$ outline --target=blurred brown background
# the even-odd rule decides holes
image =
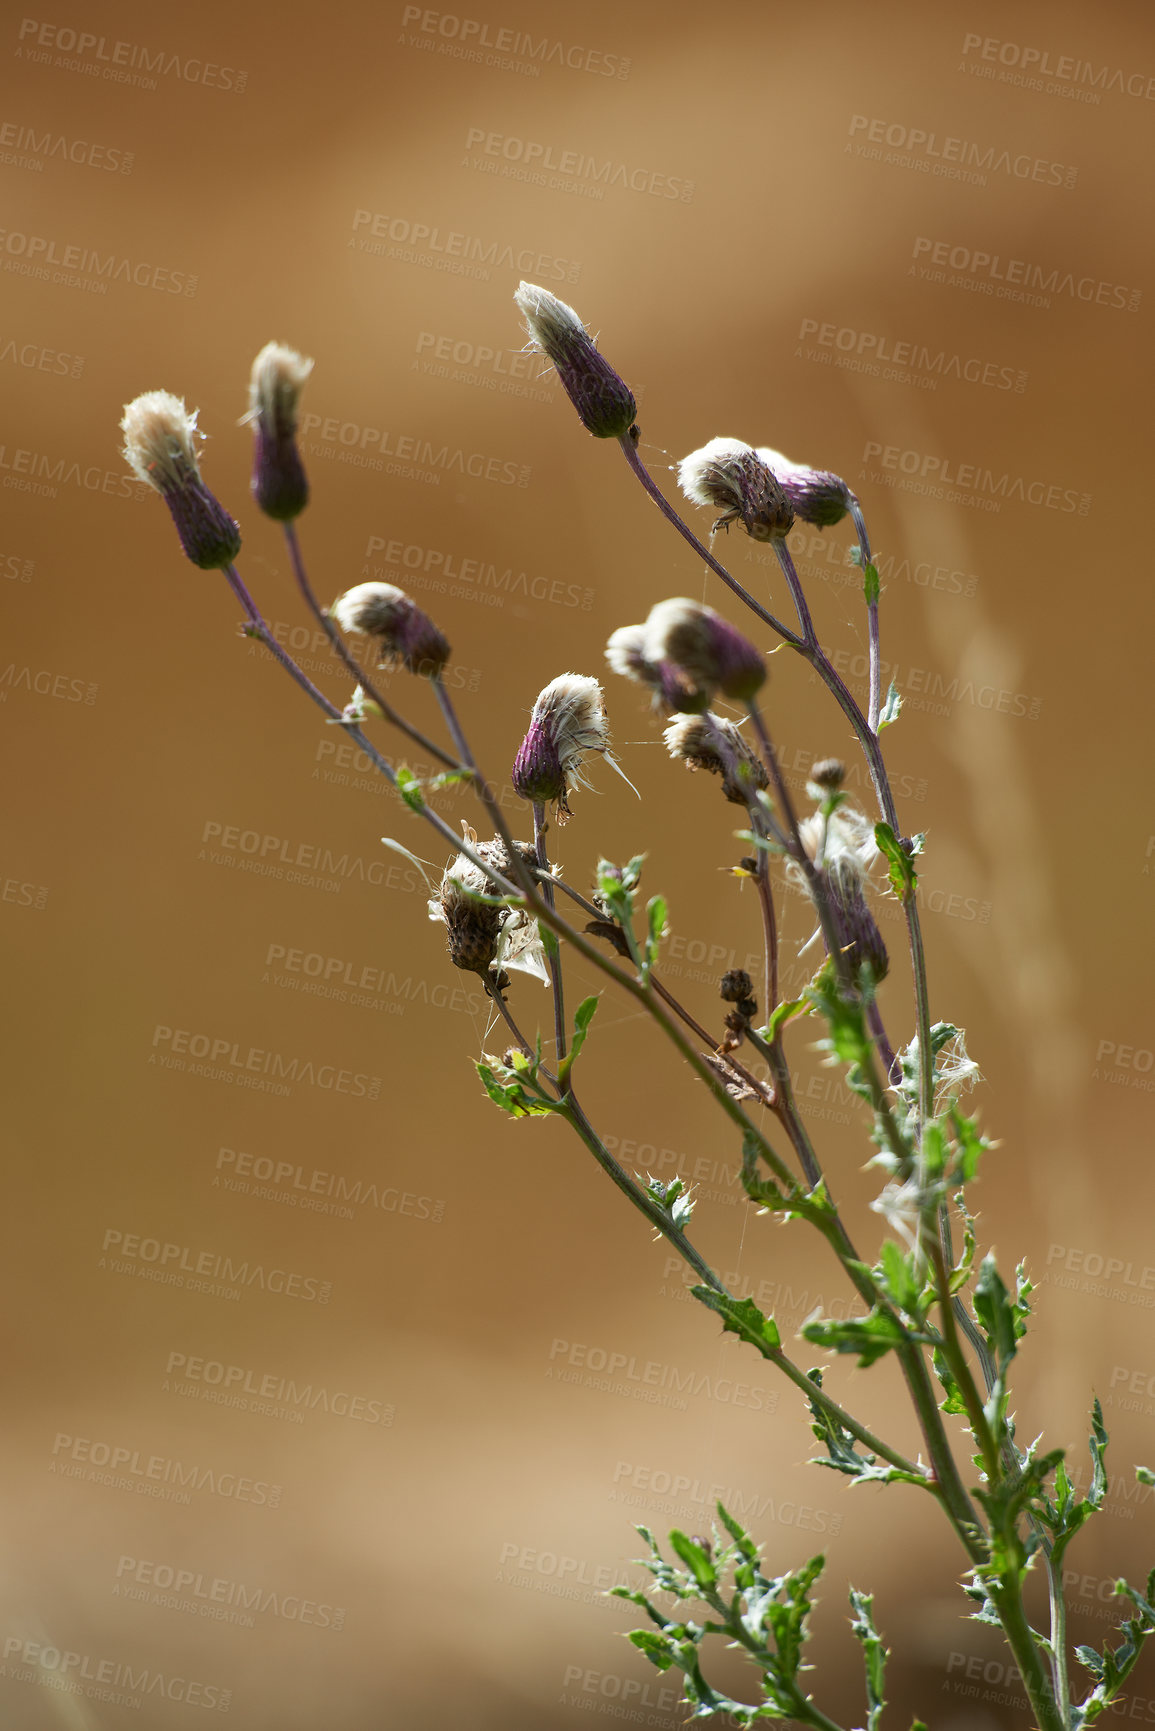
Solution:
[[[1106,1401],[1115,1478],[1107,1512],[1076,1549],[1074,1639],[1102,1638],[1110,1579],[1155,1561],[1149,1493],[1136,1496],[1131,1463],[1153,1456],[1155,1264],[1148,1143],[1155,1081],[1146,960],[1155,856],[1149,773],[1151,613],[1143,506],[1153,272],[1149,225],[1155,38],[1145,6],[660,7],[243,8],[211,2],[191,11],[106,2],[4,24],[0,700],[8,737],[1,912],[7,962],[7,1322],[0,1716],[12,1731],[193,1725],[225,1709],[246,1728],[528,1727],[680,1723],[676,1690],[622,1640],[630,1609],[599,1595],[639,1549],[632,1521],[703,1529],[724,1493],[783,1568],[826,1546],[831,1560],[813,1645],[822,1706],[849,1725],[862,1721],[860,1663],[846,1628],[845,1582],[875,1590],[900,1708],[948,1731],[1029,1723],[993,1633],[963,1619],[953,1551],[911,1491],[870,1496],[811,1466],[805,1416],[681,1294],[682,1275],[560,1125],[500,1121],[472,1073],[487,1027],[470,977],[452,972],[413,869],[379,840],[393,835],[440,869],[441,850],[251,644],[223,582],[184,562],[162,504],[125,479],[116,424],[129,396],[163,386],[200,408],[206,477],[246,530],[241,567],[269,617],[336,698],[348,693],[310,642],[277,532],[248,506],[247,367],[271,336],[317,359],[304,401],[313,500],[301,536],[323,598],[369,575],[404,583],[452,637],[458,705],[483,762],[504,782],[536,691],[560,670],[600,671],[605,637],[666,594],[721,594],[522,346],[511,294],[523,275],[571,300],[640,394],[643,453],[656,474],[716,433],[839,470],[860,492],[884,574],[884,654],[909,706],[888,741],[906,827],[930,832],[924,879],[935,1014],[964,1024],[984,1071],[983,1122],[1002,1141],[976,1190],[985,1242],[1035,1271],[1041,1313],[1017,1391],[1022,1434],[1084,1448],[1092,1388]],[[600,767],[555,850],[570,876],[639,850],[671,904],[670,982],[714,1021],[714,977],[757,946],[757,908],[731,877],[733,819],[714,788],[668,761],[642,699],[614,682],[607,693],[622,761],[644,801]],[[586,1105],[627,1165],[701,1180],[696,1235],[706,1254],[793,1330],[815,1305],[846,1302],[817,1248],[736,1200],[734,1137],[635,1016],[607,999],[586,1057]],[[867,1243],[878,1241],[859,1121],[800,1029],[791,1048],[829,1168]],[[861,674],[865,624],[841,529],[794,541],[825,639]],[[774,660],[770,716],[797,786],[808,754],[850,751],[840,717],[783,653]],[[895,1379],[836,1365],[832,1384],[913,1446]],[[778,577],[732,537],[736,573],[785,612]],[[890,1027],[909,1033],[898,924]],[[519,979],[515,1008],[548,1024],[547,994]],[[393,680],[395,696],[432,728],[429,692]],[[783,915],[791,958],[811,925],[795,899]],[[1145,1661],[1135,1689],[1155,1718],[1155,1670]]]

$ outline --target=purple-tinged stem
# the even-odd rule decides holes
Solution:
[[[397,728],[450,769],[459,770],[464,766],[430,740],[395,711],[353,656],[327,612],[319,604],[309,581],[293,523],[285,522],[283,526],[292,566],[297,583],[306,604],[325,632],[336,656],[368,696],[380,709],[385,720]]]

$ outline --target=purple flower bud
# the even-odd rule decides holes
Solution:
[[[255,437],[254,462],[251,489],[259,508],[272,519],[283,522],[297,517],[308,503],[309,489],[297,443],[297,410],[301,390],[314,364],[286,346],[271,342],[260,351],[253,364],[250,385],[250,410],[247,418],[253,422]]]
[[[523,281],[513,297],[525,318],[528,335],[553,364],[564,387],[587,430],[596,437],[621,438],[630,433],[636,418],[636,402],[628,386],[600,354],[575,311],[548,291]]]
[[[794,509],[776,475],[754,448],[734,439],[715,438],[679,463],[679,485],[693,503],[720,507],[723,513],[716,521],[713,529],[728,528],[733,521],[741,521],[752,539],[765,542],[786,537],[793,525]]]
[[[530,726],[517,755],[512,774],[513,786],[522,798],[535,803],[556,802],[558,821],[564,824],[572,814],[566,796],[575,786],[589,786],[581,770],[585,754],[598,751],[628,781],[609,749],[609,732],[602,689],[594,678],[570,673],[555,678],[539,695],[533,707]]]
[[[668,661],[649,659],[647,655],[647,625],[636,625],[618,628],[607,642],[605,653],[612,670],[647,687],[652,692],[653,706],[670,712],[691,713],[700,712],[708,708],[711,693],[708,689],[699,687],[684,671]]]
[[[844,481],[835,474],[794,463],[780,452],[761,446],[756,453],[774,473],[798,518],[818,528],[829,527],[840,521],[850,508],[854,495]]]
[[[735,628],[706,605],[683,597],[658,603],[647,618],[644,651],[647,661],[658,667],[669,663],[696,692],[705,694],[707,701],[717,690],[735,701],[750,701],[766,679],[765,657]],[[695,702],[690,708],[701,709],[708,705]]]
[[[158,491],[169,508],[186,556],[201,569],[219,569],[231,564],[241,548],[240,528],[202,481],[195,449],[196,413],[189,414],[182,400],[166,392],[156,391],[142,395],[126,406],[120,426],[125,436],[123,455],[138,478]]]
[[[369,635],[380,639],[381,665],[391,661],[401,664],[410,672],[432,678],[438,676],[450,658],[450,644],[433,623],[400,588],[385,583],[366,583],[354,587],[339,598],[330,611],[332,616],[344,631]]]
[[[563,809],[568,813],[566,780],[553,730],[546,721],[533,718],[517,754],[512,771],[512,785],[521,798],[536,803],[558,802],[559,812]]]

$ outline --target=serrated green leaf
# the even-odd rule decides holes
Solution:
[[[736,1299],[703,1284],[690,1288],[694,1297],[722,1317],[724,1332],[733,1332],[766,1356],[780,1348],[781,1337],[774,1319],[765,1315],[751,1299]]]
[[[994,1353],[997,1365],[1001,1371],[1015,1354],[1017,1345],[1014,1314],[1007,1289],[998,1272],[993,1255],[988,1255],[982,1262],[973,1297],[973,1309]]]
[[[878,731],[895,723],[899,717],[903,706],[902,699],[895,682],[891,680],[889,687],[879,715],[878,726]]]
[[[921,1300],[925,1282],[921,1276],[915,1274],[913,1257],[892,1240],[883,1243],[880,1252],[880,1265],[887,1289],[894,1302],[902,1309],[913,1315],[919,1315],[921,1311]]]
[[[849,1590],[850,1603],[856,1615],[851,1624],[852,1633],[862,1646],[865,1671],[868,1709],[865,1731],[877,1731],[885,1704],[885,1670],[888,1653],[874,1623],[873,1614],[873,1595],[861,1593],[851,1586]]]
[[[877,603],[880,592],[880,582],[878,570],[872,562],[865,562],[862,567],[864,575],[863,587],[864,599],[868,606]]]
[[[573,1033],[568,1054],[558,1066],[558,1082],[563,1091],[567,1088],[570,1071],[584,1044],[594,1015],[601,1000],[596,994],[582,1001],[575,1012]]]
[[[1135,1474],[1137,1479],[1140,1483],[1148,1486],[1155,1485],[1155,1473],[1150,1469],[1141,1465],[1136,1465],[1135,1469]]]
[[[904,1343],[906,1337],[901,1326],[892,1315],[875,1307],[867,1316],[843,1319],[820,1317],[806,1323],[800,1331],[808,1341],[844,1354],[857,1353],[859,1365],[863,1369]]]
[[[629,1632],[628,1639],[661,1671],[667,1671],[675,1662],[669,1639],[663,1635],[644,1629]]]
[[[397,788],[406,804],[411,810],[419,812],[424,809],[425,803],[418,778],[404,765],[399,765],[395,773]]]
[[[932,1361],[936,1375],[946,1394],[946,1399],[940,1403],[941,1410],[949,1414],[965,1414],[967,1409],[959,1387],[947,1360],[939,1348],[934,1348],[932,1355]]]
[[[917,880],[917,875],[907,852],[896,837],[891,826],[883,822],[877,822],[874,828],[876,844],[887,860],[889,879],[900,901],[905,905],[914,891]]]

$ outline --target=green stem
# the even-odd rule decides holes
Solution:
[[[566,1054],[567,1042],[561,955],[554,935],[554,947],[549,949],[547,956],[553,998],[556,1052],[559,1064]],[[544,805],[535,801],[533,807],[536,859],[540,869],[548,874],[549,864],[546,847],[547,824]],[[543,896],[552,911],[556,906],[554,887],[547,875],[540,880]]]
[[[987,1582],[987,1590],[998,1612],[1003,1629],[1021,1675],[1040,1731],[1067,1731],[1066,1723],[1052,1692],[1035,1639],[1024,1610],[1019,1583],[1017,1579],[1012,1586]]]
[[[1060,1567],[1056,1569],[1049,1554],[1046,1558],[1050,1611],[1053,1688],[1064,1728],[1069,1727],[1070,1713],[1070,1695],[1066,1648],[1066,1605]]]

